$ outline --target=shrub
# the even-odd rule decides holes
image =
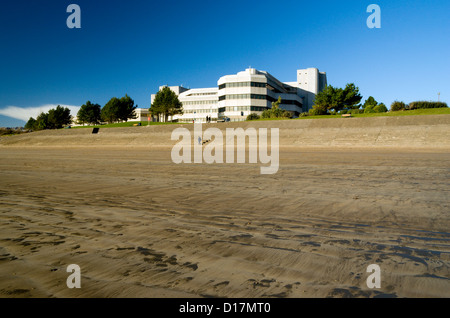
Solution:
[[[270,114],[271,114],[269,110],[270,109],[267,109],[263,111],[261,115],[261,118],[265,119],[270,118]]]
[[[247,118],[248,121],[252,120],[256,120],[260,119],[260,116],[259,115],[255,113],[252,113],[248,115]]]
[[[353,109],[349,112],[352,114],[360,114],[364,113],[364,109]]]
[[[391,105],[391,111],[401,111],[406,110],[406,104],[404,102],[398,101],[394,101]]]
[[[386,106],[384,105],[386,104],[381,103],[379,104],[373,108],[374,112],[377,113],[387,112],[388,110]]]
[[[364,108],[364,112],[365,114],[370,113],[375,113],[376,111],[375,112],[375,107],[379,107],[377,106],[369,105]]]
[[[327,114],[327,110],[316,106],[313,106],[313,108],[309,110],[309,114],[312,116],[322,115],[326,115]]]
[[[301,113],[300,113],[299,117],[305,117],[309,116],[309,113],[307,112],[303,112]]]
[[[409,104],[409,108],[410,110],[417,109],[436,108],[448,108],[448,106],[446,103],[442,102],[421,101],[420,101],[416,101]]]

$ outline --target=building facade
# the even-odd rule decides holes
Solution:
[[[177,94],[180,101],[183,105],[184,114],[175,116],[169,120],[181,122],[206,122],[208,116],[214,122],[218,120],[244,121],[250,113],[261,115],[264,110],[271,108],[273,102],[277,101],[281,97],[280,108],[290,111],[294,117],[311,109],[314,102],[315,95],[326,87],[327,83],[326,73],[322,72],[315,68],[310,68],[297,71],[297,82],[281,82],[267,72],[257,70],[253,68],[249,68],[234,75],[225,75],[218,80],[217,87],[210,88],[188,89],[181,86],[169,86],[169,88]],[[152,94],[151,99],[152,105],[156,94]],[[165,86],[160,86],[160,90]]]

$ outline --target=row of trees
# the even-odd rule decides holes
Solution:
[[[46,113],[41,113],[35,120],[32,116],[25,125],[25,129],[35,130],[52,129],[58,129],[71,124],[72,120],[70,113],[70,109],[59,105],[55,109],[51,109]]]
[[[77,114],[77,123],[94,125],[104,122],[111,123],[125,121],[136,118],[135,108],[139,107],[134,105],[134,100],[127,95],[119,99],[114,96],[103,108],[98,104],[94,104],[88,100],[84,105],[83,104]],[[36,130],[51,129],[58,129],[72,124],[73,119],[70,113],[70,109],[62,107],[59,104],[55,109],[51,109],[46,113],[39,114],[37,118],[30,117],[25,126],[26,129]]]
[[[111,123],[127,121],[129,119],[135,119],[136,117],[135,109],[138,107],[134,105],[134,100],[127,95],[123,96],[125,97],[119,98],[113,97],[107,102],[103,108],[98,104],[94,104],[88,100],[84,106],[83,104],[77,114],[77,122],[80,124],[89,124],[93,125],[97,124],[101,122],[106,122]]]
[[[371,96],[362,104],[361,103],[362,97],[357,86],[353,83],[348,83],[345,88],[339,88],[329,85],[322,91],[317,94],[315,98],[315,104],[308,114],[315,115],[320,115],[340,113],[342,114],[349,113],[357,114],[360,113],[374,113],[387,112],[388,110],[385,104],[379,103]]]
[[[338,112],[341,113],[350,113],[354,114],[363,113],[376,113],[387,112],[388,110],[385,104],[379,103],[371,96],[362,104],[360,104],[362,97],[359,92],[359,88],[352,83],[349,83],[344,89],[331,86],[327,86],[326,89],[316,95],[315,103],[309,114],[315,115],[334,114]],[[418,101],[407,104],[400,101],[395,101],[391,104],[390,111],[398,111],[419,109],[432,108],[448,108],[447,104],[442,102],[422,101]]]
[[[399,101],[394,101],[391,106],[391,111],[397,111],[412,110],[419,109],[440,108],[448,108],[448,107],[447,103],[442,102],[420,101],[412,102],[408,104],[403,103],[405,102]]]

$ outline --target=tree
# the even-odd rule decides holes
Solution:
[[[41,113],[36,119],[36,130],[40,130],[49,129],[50,125],[49,126],[48,113]]]
[[[77,114],[77,120],[79,124],[83,124],[84,125],[85,123],[94,125],[99,123],[101,119],[101,106],[98,104],[93,104],[89,101],[87,101],[86,104],[82,105],[80,109]]]
[[[46,113],[40,113],[36,119],[30,117],[28,121],[25,126],[25,128],[35,130],[54,129],[58,129],[70,124],[71,124],[72,120],[72,116],[70,114],[70,109],[62,107],[59,104],[56,109],[51,109]]]
[[[371,96],[369,96],[369,97],[364,103],[362,106],[363,109],[366,109],[366,107],[372,107],[372,108],[378,105],[378,102]]]
[[[127,122],[129,118],[130,119],[136,119],[136,115],[135,110],[138,107],[134,105],[134,100],[132,99],[126,94],[125,96],[120,99],[119,113],[118,116],[119,120],[121,120]]]
[[[359,92],[359,88],[352,83],[348,83],[344,89],[340,88],[336,88],[330,85],[329,85],[323,90],[316,95],[313,108],[311,114],[317,115],[321,115],[326,114],[330,111],[339,112],[337,111],[359,108],[359,104],[362,98]]]
[[[317,94],[316,95],[313,107],[310,111],[311,116],[312,115],[323,115],[327,114],[328,109],[336,107],[335,106],[337,93],[335,88],[329,84],[326,88]]]
[[[32,117],[31,116],[26,124],[25,124],[24,128],[30,130],[36,130],[37,126],[36,127],[37,121]]]
[[[149,111],[154,115],[159,116],[163,116],[165,122],[167,121],[169,116],[173,116],[177,114],[183,114],[182,104],[179,100],[177,95],[170,88],[166,86],[161,90],[157,93]]]
[[[292,114],[288,111],[280,108],[279,106],[281,103],[281,96],[279,96],[278,100],[274,102],[272,102],[272,107],[273,108],[264,110],[261,116],[261,118],[291,118]]]
[[[378,103],[371,95],[364,103],[362,106],[362,109],[363,113],[376,113],[387,112],[387,107],[382,103]]]
[[[120,99],[115,97],[111,98],[105,106],[101,110],[100,116],[102,120],[111,123],[122,121],[126,121],[131,118],[133,119],[137,117],[136,116],[135,110],[138,106],[134,106],[134,100],[127,95],[126,95]]]
[[[374,110],[374,112],[378,113],[387,112],[388,110],[385,104],[383,103],[381,103],[379,104],[373,108]]]
[[[109,123],[113,123],[119,120],[119,118],[120,100],[118,98],[114,97],[109,100],[101,110],[101,120]]]
[[[72,118],[70,114],[70,109],[68,108],[64,108],[59,105],[54,109],[50,109],[48,113],[47,120],[48,118],[48,124],[47,128],[50,129],[59,129],[67,125],[70,125],[72,121]]]
[[[359,88],[354,85],[356,84],[351,83],[347,84],[343,91],[343,109],[347,109],[347,110],[351,109],[360,108],[359,104],[362,98],[362,97],[359,92]]]

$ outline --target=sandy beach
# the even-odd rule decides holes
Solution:
[[[280,127],[280,167],[275,175],[260,175],[260,164],[173,164],[170,154],[171,148],[170,132],[176,127],[139,127],[102,130],[94,137],[87,128],[35,133],[0,139],[0,297],[292,297],[450,297],[450,121],[448,115],[400,119],[381,119],[375,118],[243,123],[241,127]],[[78,264],[81,269],[81,289],[69,289],[66,284],[68,264]],[[381,288],[368,288],[366,269],[372,263],[381,267]],[[239,127],[238,123],[231,123],[226,127]]]

